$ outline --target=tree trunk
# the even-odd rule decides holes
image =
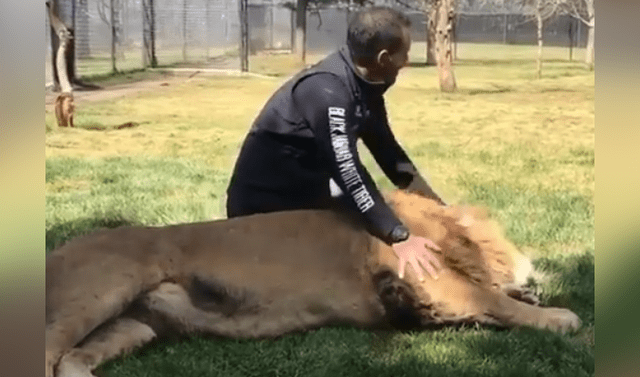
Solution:
[[[67,51],[70,44],[71,39],[69,34],[65,35],[60,35],[60,42],[58,50],[56,54],[56,59],[58,70],[58,75],[62,94],[63,93],[72,93],[72,88],[69,77],[65,68],[67,65],[66,51]]]
[[[427,25],[426,30],[427,36],[426,41],[427,45],[426,50],[426,64],[429,66],[433,66],[437,65],[436,52],[436,39],[437,31],[436,24],[437,26],[438,9],[435,3],[432,3],[429,11],[425,14],[427,19]]]
[[[589,26],[585,61],[586,64],[589,69],[593,69],[595,61],[595,47],[594,49],[595,41],[595,19],[592,20],[592,25]]]
[[[544,23],[540,9],[538,9],[536,13],[537,25],[537,33],[538,49],[536,69],[537,74],[537,78],[540,79],[542,75],[542,63],[543,41],[543,27]]]
[[[593,0],[589,1],[585,1],[587,8],[587,13],[589,18],[589,22],[588,26],[589,28],[588,33],[588,37],[586,50],[585,63],[589,69],[593,69],[595,62],[594,60],[595,56],[595,11],[594,4]]]
[[[294,38],[294,44],[293,48],[295,53],[297,53],[301,61],[304,63],[306,62],[306,13],[308,0],[297,0],[296,7],[296,30]]]
[[[157,60],[155,52],[155,19],[154,0],[142,0],[143,14],[143,43],[144,47],[143,56],[143,63],[145,67],[149,64],[153,67],[157,67]]]
[[[452,33],[454,18],[453,0],[436,0],[436,6],[438,9],[436,43],[437,64],[439,77],[440,89],[444,92],[453,92],[457,89],[453,68]]]
[[[73,33],[73,29],[60,18],[58,0],[46,1],[51,29],[52,61],[51,60],[54,84],[53,91],[57,92],[61,90],[70,92],[71,82],[76,82],[75,71],[74,56],[75,52],[73,47],[74,43]]]
[[[72,30],[62,21],[58,15],[58,6],[57,1],[47,1],[46,4],[48,11],[49,19],[52,30],[52,61],[54,81],[54,91],[61,91],[64,93],[72,93],[71,81],[74,77],[74,67],[71,63],[73,60],[73,50],[70,48],[73,43],[73,37]]]

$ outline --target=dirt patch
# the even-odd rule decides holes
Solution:
[[[158,70],[158,78],[143,80],[123,84],[103,85],[101,89],[89,90],[80,90],[74,91],[74,101],[76,105],[87,102],[108,100],[132,95],[141,92],[152,91],[162,91],[180,84],[208,76],[247,76],[271,79],[277,79],[277,77],[248,72],[241,72],[237,70],[230,69],[210,68],[199,68],[180,67],[176,68]],[[45,97],[45,111],[49,112],[54,110],[55,99],[60,94],[47,89]]]
[[[189,79],[188,75],[165,75],[153,80],[138,81],[130,83],[104,86],[100,89],[94,90],[82,90],[74,91],[74,101],[78,104],[84,102],[99,101],[113,99],[131,95],[140,92],[152,90],[163,90],[174,85],[184,82]],[[52,112],[56,97],[60,94],[48,90],[45,95],[45,109]]]

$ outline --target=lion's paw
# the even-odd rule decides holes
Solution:
[[[95,375],[91,373],[91,371],[89,367],[78,360],[74,358],[69,354],[63,357],[57,369],[56,377],[95,377]]]
[[[545,311],[544,322],[541,327],[563,334],[576,331],[581,327],[581,320],[577,315],[568,309],[560,308],[546,308]]]

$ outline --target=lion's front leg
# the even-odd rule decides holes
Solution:
[[[504,291],[477,285],[451,270],[442,270],[438,280],[428,278],[423,282],[419,282],[412,273],[408,278],[411,285],[418,287],[416,293],[421,303],[421,315],[425,324],[432,323],[451,323],[472,322],[509,327],[522,326],[528,326],[563,333],[576,330],[580,327],[580,319],[570,310],[558,308],[545,308],[529,304],[510,297]]]
[[[509,284],[503,284],[501,288],[504,293],[508,296],[520,301],[533,305],[539,305],[540,301],[536,294],[530,289],[522,285],[514,283]]]
[[[581,325],[581,320],[577,315],[568,309],[551,307],[547,308],[536,306],[520,301],[508,296],[501,292],[485,290],[483,294],[488,304],[485,308],[484,314],[506,325],[513,326],[528,326],[542,329],[546,329],[563,334],[569,332],[576,331]]]

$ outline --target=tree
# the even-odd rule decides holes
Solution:
[[[454,53],[453,55],[454,29],[456,14],[456,4],[457,0],[421,0],[417,3],[411,0],[394,0],[398,3],[409,9],[417,9],[423,11],[427,20],[427,65],[436,65],[438,72],[440,88],[442,92],[454,92],[457,88],[453,66]]]
[[[121,44],[122,37],[121,0],[97,0],[97,10],[100,17],[103,22],[111,28],[111,53],[112,71],[117,73],[116,58],[116,54],[120,49],[116,48]],[[124,52],[122,51],[119,58],[124,58]]]
[[[52,31],[51,35],[52,49],[52,61],[54,84],[54,91],[61,91],[64,93],[72,93],[71,83],[75,78],[75,67],[73,45],[73,30],[69,23],[65,23],[60,17],[59,4],[59,0],[48,0],[46,3],[50,24]]]
[[[292,12],[291,25],[291,50],[299,56],[300,61],[305,62],[306,58],[306,13],[309,1],[310,0],[297,0],[295,3],[290,1],[284,2],[283,6]]]
[[[536,67],[537,77],[541,79],[542,73],[542,62],[543,40],[544,23],[551,18],[557,16],[559,12],[559,2],[563,0],[529,0],[529,2],[533,4],[535,17],[537,25],[538,54]]]
[[[157,67],[157,60],[155,48],[155,11],[154,0],[142,0],[143,20],[143,43],[144,47],[143,56],[143,62],[144,66],[149,65],[154,68]]]
[[[594,63],[595,27],[595,15],[594,0],[479,0],[482,4],[496,5],[500,3],[504,3],[508,1],[525,11],[529,11],[533,20],[537,23],[538,29],[538,43],[537,76],[541,78],[542,60],[542,34],[545,22],[549,19],[562,14],[566,14],[577,19],[589,28],[585,62],[588,67],[592,70]]]
[[[536,60],[536,76],[541,79],[542,73],[543,36],[544,27],[546,21],[557,16],[562,13],[562,4],[568,0],[479,0],[483,6],[494,7],[504,7],[506,2],[510,1],[515,8],[526,14],[528,19],[535,22],[537,26],[537,36],[538,52]]]
[[[440,88],[442,92],[454,92],[457,88],[453,67],[453,31],[455,20],[455,0],[436,0],[432,6],[436,9],[436,36],[435,40],[436,56]]]
[[[307,11],[309,10],[319,18],[319,29],[322,24],[322,19],[320,13],[321,5],[344,3],[342,4],[348,4],[347,12],[349,13],[352,7],[356,6],[360,7],[366,4],[373,4],[375,0],[297,0],[295,4],[292,2],[286,2],[282,4],[296,14],[292,21],[292,35],[291,37],[292,51],[297,54],[302,62],[306,62],[306,41]]]
[[[588,27],[588,37],[586,50],[585,63],[589,69],[593,69],[594,64],[595,46],[595,13],[594,0],[562,0],[562,11],[567,14],[577,19]]]
[[[395,2],[410,10],[419,11],[423,13],[426,21],[426,65],[431,66],[437,66],[436,51],[437,18],[438,12],[438,8],[435,6],[436,0],[395,0]]]
[[[297,0],[296,5],[296,18],[294,41],[293,51],[297,53],[303,63],[306,61],[306,12],[309,0]]]

